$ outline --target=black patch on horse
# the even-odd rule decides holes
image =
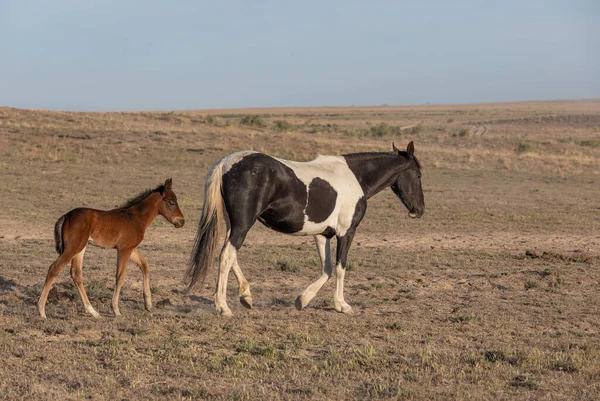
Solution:
[[[239,250],[247,232],[257,219],[266,226],[282,233],[294,233],[300,231],[304,225],[304,210],[307,203],[307,187],[298,178],[292,169],[266,154],[254,153],[246,156],[232,166],[230,170],[223,176],[223,190],[225,205],[232,227],[230,242]]]
[[[329,183],[320,178],[314,178],[309,185],[308,196],[308,203],[305,212],[309,221],[316,223],[320,223],[326,220],[332,213],[336,205],[337,193]]]

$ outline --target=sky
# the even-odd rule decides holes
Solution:
[[[445,104],[538,100],[600,98],[600,0],[560,0],[444,1],[272,0],[172,1],[135,0],[0,0],[0,106],[82,111],[135,110],[185,110],[218,108]]]

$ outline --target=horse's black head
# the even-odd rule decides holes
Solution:
[[[394,182],[390,187],[409,211],[409,217],[414,218],[419,218],[423,215],[425,206],[423,193],[421,183],[421,167],[417,159],[414,155],[414,145],[412,141],[408,144],[406,151],[399,151],[393,143],[393,150],[401,157],[406,159],[406,163]]]

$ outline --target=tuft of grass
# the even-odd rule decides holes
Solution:
[[[246,115],[242,117],[240,121],[240,125],[255,127],[260,128],[264,128],[268,125],[267,124],[263,118],[261,116],[257,115]]]
[[[395,321],[387,325],[387,329],[394,331],[402,331],[406,329],[406,324],[402,322]]]
[[[295,262],[287,260],[280,260],[276,262],[276,268],[281,271],[290,272],[297,272],[299,271],[299,267]]]
[[[529,142],[525,141],[523,142],[519,142],[517,146],[516,151],[517,154],[521,154],[531,152],[534,150],[534,145]]]
[[[532,279],[528,279],[524,284],[524,289],[527,290],[534,289],[539,287],[539,282],[536,280]]]
[[[579,142],[579,145],[585,147],[589,147],[596,148],[600,147],[600,140],[592,139],[588,140],[583,140]]]
[[[467,323],[473,320],[475,316],[474,315],[473,313],[467,312],[459,312],[449,318],[449,320],[453,323]]]
[[[277,131],[282,132],[286,132],[292,130],[293,126],[291,123],[285,120],[278,120],[274,121],[274,129]]]
[[[533,390],[537,389],[539,387],[539,383],[537,379],[534,377],[529,375],[523,374],[525,375],[518,375],[514,377],[513,378],[510,383],[512,387],[523,387],[528,389]]]

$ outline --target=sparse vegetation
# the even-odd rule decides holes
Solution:
[[[387,399],[434,400],[457,399],[599,399],[600,387],[597,377],[600,354],[597,337],[600,269],[596,219],[599,147],[581,143],[598,137],[598,101],[498,105],[276,110],[259,111],[265,129],[238,124],[241,119],[257,111],[245,110],[214,114],[216,122],[209,122],[206,112],[73,113],[0,108],[0,175],[4,186],[0,215],[0,347],[4,359],[0,369],[0,399],[163,399],[167,400],[288,399],[293,401],[319,399]],[[238,254],[239,265],[252,286],[253,309],[241,306],[233,272],[229,277],[228,302],[236,317],[228,320],[215,316],[212,298],[217,271],[213,267],[204,284],[186,293],[181,282],[203,201],[202,179],[214,162],[234,150],[253,149],[297,160],[311,160],[315,155],[391,150],[392,137],[370,135],[381,121],[422,121],[427,134],[408,139],[408,129],[392,141],[401,148],[412,138],[423,167],[427,209],[422,220],[410,220],[392,190],[373,197],[352,245],[345,281],[345,299],[355,311],[351,317],[334,312],[335,273],[303,311],[294,309],[296,297],[322,274],[312,238],[280,235],[256,223]],[[84,281],[89,298],[102,317],[94,320],[86,314],[66,267],[56,281],[44,322],[35,315],[35,304],[49,264],[56,258],[52,228],[58,216],[75,206],[110,208],[171,176],[188,223],[178,231],[162,218],[154,222],[140,251],[150,264],[154,307],[152,315],[144,309],[141,272],[130,263],[121,296],[122,318],[114,318],[110,309],[115,269],[114,253],[90,245],[86,249]],[[460,127],[491,127],[484,137],[458,134]],[[515,150],[522,141],[535,145],[528,157],[519,157]],[[286,135],[273,132],[277,120],[294,124]],[[332,260],[336,259],[336,238],[331,241]]]

